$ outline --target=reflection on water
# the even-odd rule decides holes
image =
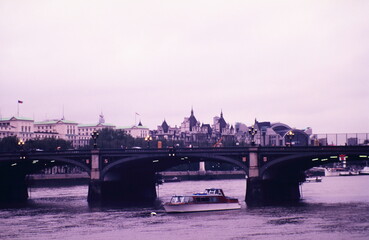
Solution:
[[[172,239],[176,238],[187,239],[312,239],[368,239],[369,229],[369,190],[366,186],[369,182],[369,176],[357,176],[353,177],[325,177],[321,183],[304,183],[302,187],[303,199],[302,203],[294,206],[282,206],[249,208],[244,204],[246,184],[246,180],[226,180],[167,183],[159,187],[159,198],[163,201],[169,201],[171,195],[198,192],[210,187],[222,187],[226,195],[240,198],[242,205],[242,209],[229,211],[175,214],[167,214],[162,209],[146,208],[98,207],[90,208],[86,200],[87,192],[87,186],[79,186],[60,188],[35,188],[30,190],[31,199],[25,207],[0,209],[0,239],[133,239]],[[157,212],[156,216],[149,215],[153,211]]]

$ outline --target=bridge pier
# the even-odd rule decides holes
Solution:
[[[296,202],[300,201],[300,187],[299,189],[300,178],[299,174],[289,175],[288,169],[286,172],[282,171],[278,174],[268,179],[264,179],[260,176],[258,148],[257,147],[253,148],[250,148],[249,157],[249,171],[248,175],[245,200],[248,206],[256,206]]]
[[[10,169],[4,169],[6,170],[0,172],[0,203],[18,203],[27,201],[28,197],[28,192],[27,185],[24,173],[16,172],[18,171],[13,171]]]
[[[119,173],[118,178],[113,179],[99,180],[90,180],[89,187],[88,198],[88,202],[93,203],[111,203],[134,204],[146,204],[153,203],[157,197],[156,193],[155,178],[155,173],[143,171],[144,172],[139,172],[132,169],[120,169],[121,172]]]
[[[298,179],[284,179],[280,180],[276,179],[272,179],[264,180],[260,178],[248,178],[247,181],[246,198],[245,200],[248,206],[257,206],[278,204],[299,202],[300,198],[300,192],[299,183]]]
[[[89,185],[88,198],[88,203],[110,203],[133,204],[144,204],[153,203],[157,197],[156,192],[156,178],[154,169],[141,166],[125,164],[125,165],[110,171],[105,177],[101,175],[102,164],[98,150],[92,150],[91,167],[91,176]]]

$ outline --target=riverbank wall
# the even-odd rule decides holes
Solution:
[[[176,178],[182,181],[204,180],[209,180],[230,179],[244,179],[246,175],[244,171],[168,171],[164,172],[159,173],[162,177],[164,181],[170,181]]]
[[[231,179],[245,179],[245,171],[166,171],[164,172],[158,172],[158,179],[165,183],[166,182],[191,181],[200,180],[208,180]],[[28,185],[32,187],[62,186],[75,185],[88,185],[89,181],[89,175],[86,173],[75,173],[71,174],[38,174],[28,175],[27,178]]]

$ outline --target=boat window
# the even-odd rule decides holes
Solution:
[[[184,200],[185,203],[189,203],[193,202],[193,198],[191,197],[185,197]]]
[[[185,198],[184,196],[173,196],[171,200],[171,203],[183,203]]]
[[[216,194],[216,191],[213,189],[209,189],[208,192],[210,194]]]
[[[221,190],[219,189],[206,189],[207,193],[211,195],[222,195],[221,192]]]
[[[201,198],[196,198],[196,202],[209,202],[209,197],[199,197]]]

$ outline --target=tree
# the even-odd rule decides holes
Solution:
[[[20,140],[15,136],[9,136],[11,137],[6,137],[2,139],[0,139],[0,152],[11,152],[23,150],[28,151],[39,149],[46,151],[65,150],[72,148],[72,143],[68,141],[61,139],[50,138],[40,139],[35,139],[27,140],[22,147],[18,144]]]
[[[26,141],[25,146],[25,150],[33,150],[40,149],[46,151],[64,150],[71,149],[72,147],[72,143],[63,139],[50,138],[46,138],[44,139],[40,139],[30,140]]]
[[[7,137],[0,139],[0,152],[13,152],[19,150],[20,150],[20,146],[18,144],[19,139],[15,136],[10,136],[8,137]]]
[[[109,128],[103,128],[102,130],[98,131],[99,134],[97,140],[97,144],[98,148],[106,148],[104,149],[113,148],[130,148],[134,146],[144,147],[144,139],[134,138],[130,135],[126,134],[124,131],[111,129]],[[91,139],[90,142],[90,147],[92,147],[95,140]]]

